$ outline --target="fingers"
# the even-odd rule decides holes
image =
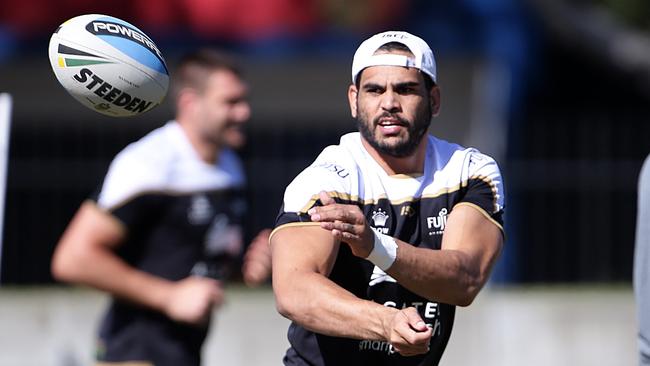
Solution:
[[[319,196],[324,205],[313,207],[307,211],[312,221],[320,223],[321,228],[328,230],[335,239],[339,241],[345,241],[350,247],[354,255],[364,258],[366,258],[372,250],[374,245],[374,241],[372,232],[366,221],[365,215],[358,206],[351,204],[338,204],[322,190],[319,194]]]
[[[245,261],[247,260],[256,261],[261,261],[263,262],[270,261],[270,252],[269,237],[271,230],[269,229],[265,229],[260,232],[253,240],[249,246],[244,257]]]
[[[365,217],[358,206],[354,205],[334,204],[328,205],[330,206],[313,207],[307,211],[312,221],[317,222],[332,222],[339,221],[356,225],[365,223]]]
[[[327,230],[335,231],[340,234],[347,238],[354,238],[359,239],[361,234],[363,233],[364,227],[361,225],[357,225],[339,221],[331,222],[321,222],[321,227]]]
[[[429,351],[429,345],[432,333],[432,330],[427,326],[414,308],[406,308],[397,313],[393,322],[392,331],[390,337],[390,342],[396,351],[405,356],[411,356],[425,353]]]
[[[198,325],[205,324],[209,318],[214,307],[222,304],[224,297],[223,289],[220,282],[212,279],[197,277],[189,277],[175,283],[174,284],[168,298],[164,311],[170,318],[179,322]]]
[[[252,256],[246,259],[243,266],[242,271],[243,278],[246,284],[250,286],[256,286],[263,283],[270,275],[271,269],[270,250],[269,252],[265,252],[255,257]]]
[[[244,267],[242,272],[244,281],[248,286],[257,286],[264,283],[270,274],[270,265],[264,265],[257,262],[254,262],[249,264]]]
[[[211,278],[199,277],[189,277],[187,280],[194,282],[192,284],[188,284],[185,295],[192,296],[196,298],[197,307],[204,307],[206,311],[211,310],[212,307],[218,307],[223,303],[224,297],[224,291],[222,283],[219,281]]]
[[[325,206],[336,203],[334,199],[328,195],[325,191],[320,191],[319,193],[319,197],[323,205],[324,206]]]
[[[313,216],[317,216],[312,218],[313,221],[335,221],[333,220],[353,221],[353,219],[357,219],[358,213],[361,213],[357,206],[351,205],[337,204],[335,200],[324,191],[320,191],[319,195],[322,205],[311,208],[308,213]],[[360,216],[363,220],[363,215]]]
[[[413,330],[419,332],[423,332],[428,330],[428,328],[418,313],[415,308],[410,307],[403,310],[407,318],[408,323]]]

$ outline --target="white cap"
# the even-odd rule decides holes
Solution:
[[[418,69],[430,76],[434,83],[436,83],[436,66],[432,50],[424,40],[407,32],[399,31],[389,31],[377,34],[366,40],[361,44],[355,53],[352,65],[352,82],[355,83],[357,75],[364,69],[371,66],[396,66],[413,67]],[[408,57],[404,55],[394,54],[374,54],[380,47],[390,42],[395,42],[403,44],[409,48],[414,57]]]

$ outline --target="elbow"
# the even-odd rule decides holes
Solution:
[[[455,301],[457,306],[465,307],[470,306],[473,302],[478,293],[478,291],[473,291],[467,290],[462,293],[458,295],[456,301]]]
[[[454,301],[455,305],[459,306],[464,307],[470,306],[474,301],[481,289],[485,281],[485,276],[477,273],[464,273],[460,278]]]
[[[274,278],[273,288],[275,297],[276,309],[280,315],[288,319],[293,322],[306,326],[312,322],[318,312],[318,308],[317,304],[319,301],[312,296],[306,297],[304,287],[294,281],[290,281],[285,283]]]
[[[459,257],[457,261],[455,261],[450,273],[452,274],[449,278],[451,284],[449,290],[450,298],[450,304],[466,307],[472,304],[486,282],[489,276],[490,270],[489,266],[474,265],[470,262]]]
[[[50,271],[54,279],[60,282],[78,282],[79,280],[80,266],[84,263],[82,253],[72,252],[60,243],[52,258]]]
[[[288,319],[292,320],[292,309],[290,305],[287,301],[282,300],[280,297],[276,296],[276,309],[279,314],[284,317]]]
[[[71,272],[63,259],[62,259],[60,254],[56,253],[53,258],[51,264],[51,274],[53,278],[57,281],[62,282],[68,282],[73,277]]]
[[[300,305],[300,299],[293,299],[286,294],[275,290],[276,305],[276,309],[280,315],[292,321],[297,321],[297,314],[302,313],[299,309]]]

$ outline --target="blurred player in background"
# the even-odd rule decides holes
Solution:
[[[637,307],[638,327],[638,339],[639,361],[639,366],[650,366],[650,156],[648,156],[645,161],[642,168],[638,184],[638,201],[636,231],[636,238],[634,258],[634,287]]]
[[[438,114],[440,99],[432,50],[422,39],[404,32],[384,32],[369,38],[356,51],[352,66],[352,83],[348,91],[349,106],[360,132],[343,135],[339,145],[327,147],[286,189],[283,205],[271,238],[273,261],[273,286],[279,311],[293,321],[289,333],[290,348],[284,358],[285,365],[437,365],[451,334],[456,305],[468,306],[483,286],[502,247],[503,235],[502,220],[504,196],[500,172],[494,160],[472,148],[466,148],[435,138],[427,133],[432,118]]]
[[[232,149],[242,147],[245,142],[243,127],[250,117],[247,88],[236,65],[228,58],[215,51],[202,50],[182,58],[172,77],[172,94],[176,109],[175,119],[128,146],[115,157],[98,193],[82,204],[58,243],[52,262],[52,273],[58,280],[91,286],[110,293],[113,299],[100,327],[97,354],[99,364],[165,365],[200,365],[202,344],[207,334],[211,312],[224,301],[223,284],[237,265],[244,248],[242,225],[245,221],[244,175],[241,163]],[[246,284],[255,285],[267,280],[270,272],[269,230],[263,230],[253,240],[243,258],[242,275]]]

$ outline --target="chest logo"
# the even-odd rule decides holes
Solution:
[[[390,216],[380,208],[376,211],[373,210],[371,218],[373,225],[371,228],[379,233],[384,234],[388,234],[389,228],[385,226]]]
[[[386,223],[389,217],[380,207],[377,211],[373,210],[372,219],[374,226],[385,226]]]
[[[209,223],[214,215],[214,209],[211,204],[208,198],[205,195],[201,194],[192,196],[190,205],[189,205],[187,214],[188,216],[188,221],[190,224],[197,225],[205,224]]]

